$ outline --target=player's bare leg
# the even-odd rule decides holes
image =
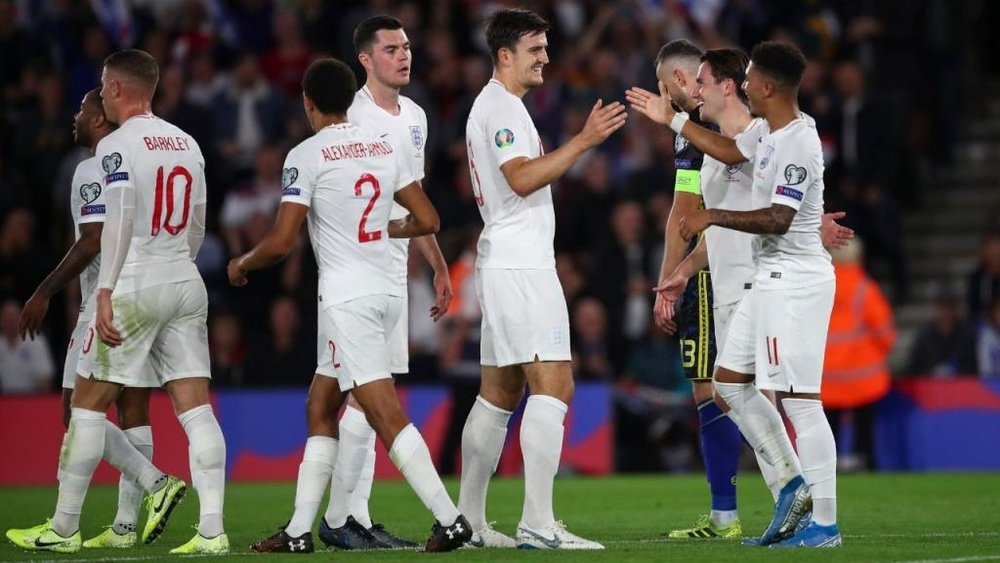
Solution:
[[[474,532],[469,544],[473,547],[512,548],[517,547],[514,539],[494,529],[486,517],[486,500],[489,481],[497,467],[505,441],[510,417],[522,400],[527,380],[520,366],[514,365],[504,367],[482,366],[480,392],[467,418],[462,435],[462,465],[459,501],[459,509],[469,520]]]
[[[368,420],[388,450],[392,460],[425,505],[434,515],[436,523],[425,547],[426,551],[449,551],[462,546],[473,534],[468,522],[459,512],[450,498],[433,464],[426,444],[401,407],[391,378],[374,380],[356,387],[351,391],[365,411]]]

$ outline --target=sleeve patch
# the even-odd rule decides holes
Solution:
[[[494,138],[496,146],[499,148],[505,148],[513,145],[515,139],[514,134],[509,128],[505,128],[497,131]]]
[[[779,185],[776,189],[775,194],[783,196],[800,201],[802,201],[804,196],[803,192],[799,190],[786,186]]]
[[[114,182],[121,181],[126,181],[130,178],[127,172],[115,172],[105,176],[104,181],[106,185]]]
[[[296,187],[287,187],[282,190],[282,196],[297,196],[301,195],[301,189]]]
[[[282,175],[282,184],[283,188],[287,188],[293,184],[298,178],[298,172],[297,168],[293,167],[283,168]],[[296,195],[298,192],[296,190]]]
[[[787,185],[798,185],[805,181],[807,177],[807,172],[805,168],[797,166],[794,164],[789,164],[784,171],[784,175]]]
[[[106,214],[106,206],[103,204],[97,204],[95,205],[86,205],[81,208],[81,216],[95,215],[100,214]]]
[[[86,204],[90,204],[97,200],[101,193],[102,189],[100,183],[94,182],[93,183],[85,184],[80,186],[79,191],[81,197]]]

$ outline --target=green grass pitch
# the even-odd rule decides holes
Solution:
[[[846,545],[839,550],[781,551],[742,547],[737,542],[717,540],[666,540],[662,534],[671,528],[690,525],[707,504],[707,486],[701,476],[620,476],[605,478],[560,478],[556,484],[556,512],[573,532],[605,543],[607,552],[528,552],[516,550],[463,551],[439,555],[400,552],[338,553],[324,551],[309,555],[261,555],[248,553],[248,545],[255,540],[270,534],[289,517],[294,493],[294,483],[228,484],[226,494],[226,525],[233,552],[225,560],[302,561],[311,559],[348,557],[360,561],[402,561],[438,558],[456,561],[704,561],[708,562],[793,561],[807,556],[811,562],[844,561],[877,561],[955,563],[1000,560],[1000,474],[870,474],[839,477],[839,518]],[[177,510],[166,533],[155,544],[130,550],[85,550],[75,555],[23,552],[4,540],[0,548],[0,561],[152,561],[168,559],[167,551],[190,538],[197,518],[197,500],[192,493]],[[403,481],[379,481],[373,491],[372,514],[402,536],[425,541],[432,519]],[[52,513],[57,489],[53,488],[0,488],[0,528],[35,526]],[[497,479],[491,484],[488,515],[502,532],[513,533],[521,509],[522,481]],[[770,498],[757,475],[743,473],[739,502],[745,532],[760,533],[770,517]],[[82,523],[85,539],[94,535],[113,518],[116,499],[115,487],[96,487],[89,493]],[[446,483],[454,499],[458,482],[450,480]]]

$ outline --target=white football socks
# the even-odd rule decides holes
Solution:
[[[781,488],[778,484],[779,479],[778,472],[773,466],[764,459],[760,453],[754,450],[754,454],[763,479],[772,496],[773,501],[777,501]],[[736,412],[730,409],[727,413],[730,418],[738,427],[740,426],[739,417]]]
[[[370,529],[373,525],[369,510],[369,500],[371,495],[376,463],[376,454],[375,445],[376,435],[373,431],[367,447],[365,461],[350,501],[350,507],[351,513],[360,524]]]
[[[553,397],[545,395],[532,395],[527,400],[521,425],[520,438],[524,464],[525,494],[521,521],[529,528],[539,529],[552,525],[555,521],[552,503],[554,478],[558,470],[562,450],[564,431],[563,424],[568,407],[565,403]]]
[[[61,537],[68,538],[79,530],[80,515],[92,476],[101,459],[104,448],[106,418],[104,413],[80,408],[73,408],[68,429],[65,435],[60,455],[59,488],[56,510],[51,522],[53,531]]]
[[[123,473],[119,479],[118,500],[118,510],[113,523],[113,528],[117,533],[122,534],[136,530],[136,524],[144,494],[142,487],[133,479]],[[151,426],[143,426],[130,428],[123,431],[128,442],[146,459],[151,461],[153,454],[153,439]],[[106,428],[106,437],[108,432]]]
[[[187,435],[189,443],[189,461],[193,484],[198,493],[200,512],[198,532],[202,537],[213,538],[223,533],[223,513],[225,478],[226,447],[221,429],[210,405],[204,404],[179,414],[178,417]]]
[[[800,473],[799,463],[777,409],[756,387],[753,383],[727,383],[716,381],[715,386],[716,391],[736,414],[736,422],[747,441],[777,473],[777,482],[779,489]]]
[[[321,502],[327,485],[330,481],[335,461],[338,457],[338,440],[324,436],[311,436],[307,438],[302,462],[300,463],[297,481],[293,515],[285,530],[288,535],[294,538],[311,531],[318,508]]]
[[[364,413],[348,406],[339,424],[339,435],[340,443],[332,478],[330,500],[325,516],[327,524],[334,529],[343,526],[351,512],[353,496],[369,453],[369,438],[374,439],[375,431],[367,422]]]
[[[390,458],[406,479],[423,503],[433,514],[438,523],[444,526],[451,526],[459,516],[459,512],[450,498],[433,464],[427,445],[414,425],[409,423],[396,437],[389,451]]]
[[[801,399],[784,399],[782,403],[797,435],[798,454],[801,461],[803,477],[810,488],[813,501],[813,520],[816,524],[826,526],[835,524],[837,519],[836,502],[836,443],[829,423],[824,413],[821,401]]]
[[[462,441],[462,465],[460,481],[459,510],[468,520],[473,530],[482,530],[487,524],[485,513],[486,500],[489,481],[496,469],[502,452],[507,432],[507,424],[513,412],[496,407],[481,396],[478,396],[469,414],[463,430]]]

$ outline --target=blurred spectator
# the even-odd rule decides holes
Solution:
[[[981,248],[980,261],[976,269],[969,275],[967,292],[969,312],[970,317],[975,320],[986,314],[986,306],[1000,298],[1000,232],[990,232],[985,237]]]
[[[273,34],[275,46],[264,55],[261,60],[261,71],[271,84],[282,90],[289,100],[299,100],[301,93],[301,79],[312,58],[312,51],[302,38],[302,27],[298,17],[294,12],[286,11],[279,11],[275,16],[273,24]]]
[[[26,193],[19,194],[37,210],[47,210],[52,188],[58,172],[58,165],[62,158],[72,147],[72,118],[67,108],[64,90],[65,85],[60,75],[54,72],[49,72],[40,76],[37,87],[37,104],[32,105],[16,123],[17,134],[14,140],[17,160],[19,165],[30,171],[30,186]],[[48,214],[40,217],[43,228],[50,227]]]
[[[55,370],[51,353],[46,337],[42,334],[36,335],[34,339],[22,340],[18,332],[18,321],[21,309],[17,301],[10,299],[0,304],[0,394],[10,395],[49,392],[52,388],[52,380]]]
[[[212,104],[212,125],[214,137],[214,147],[221,157],[229,172],[233,173],[249,167],[257,150],[266,144],[279,141],[285,129],[285,101],[281,93],[273,88],[260,73],[256,55],[246,52],[238,56],[229,85],[217,95]]]
[[[49,272],[49,261],[45,252],[35,239],[35,221],[34,214],[26,208],[17,207],[9,211],[0,226],[0,299],[12,298],[23,303],[32,295],[35,287]]]
[[[245,238],[243,231],[257,216],[264,216],[270,222],[278,206],[281,195],[281,182],[282,166],[284,155],[282,150],[276,146],[265,146],[258,151],[254,159],[254,175],[251,182],[228,192],[225,197],[220,216],[220,222],[227,247],[231,256],[238,256],[252,247]]]
[[[941,288],[935,298],[933,319],[921,328],[913,345],[904,376],[927,376],[942,377],[969,376],[977,373],[977,364],[975,344],[975,330],[963,315],[961,299],[948,288]]]
[[[303,338],[302,334],[300,316],[296,302],[291,297],[281,296],[274,300],[270,307],[268,331],[262,341],[252,342],[245,359],[243,386],[277,386],[300,387],[308,384],[312,379],[317,362],[313,339]],[[324,349],[323,353],[332,353],[332,342],[329,348]]]
[[[228,81],[226,76],[218,72],[211,51],[206,48],[195,53],[190,63],[190,81],[186,89],[185,96],[188,101],[197,106],[206,110],[210,109],[213,102],[227,86]]]
[[[862,264],[863,252],[862,244],[858,238],[852,240],[844,247],[831,252],[837,280],[823,369],[822,396],[823,405],[835,437],[840,437],[846,419],[850,417],[852,422],[853,440],[846,441],[853,446],[853,452],[844,452],[838,458],[838,464],[842,469],[871,468],[874,461],[873,431],[874,431],[874,404],[889,392],[891,378],[886,363],[896,337],[891,307],[876,283],[866,273]]]
[[[153,101],[153,111],[155,115],[175,125],[191,135],[201,145],[209,145],[210,131],[209,126],[209,115],[206,109],[191,102],[185,94],[185,82],[183,68],[179,65],[175,64],[162,69],[156,95]]]
[[[650,321],[651,302],[650,298],[652,285],[647,276],[650,266],[650,255],[649,248],[644,239],[645,219],[640,205],[634,201],[625,201],[615,206],[611,220],[612,236],[600,243],[595,252],[589,276],[594,295],[600,299],[608,312],[609,356],[617,372],[623,364],[629,343],[640,339],[645,334]]]
[[[244,361],[246,350],[243,338],[243,333],[239,318],[230,312],[226,311],[214,313],[209,322],[209,338],[210,362],[213,385],[228,386],[240,386],[244,380]]]
[[[604,381],[609,381],[615,376],[608,357],[607,330],[606,314],[603,304],[595,298],[587,297],[577,301],[572,311],[572,320],[573,334],[571,338],[574,363],[573,370],[575,379],[579,381],[591,380]]]
[[[979,365],[979,372],[981,377],[991,379],[1000,379],[1000,297],[996,297],[986,312],[980,324],[977,342]]]

